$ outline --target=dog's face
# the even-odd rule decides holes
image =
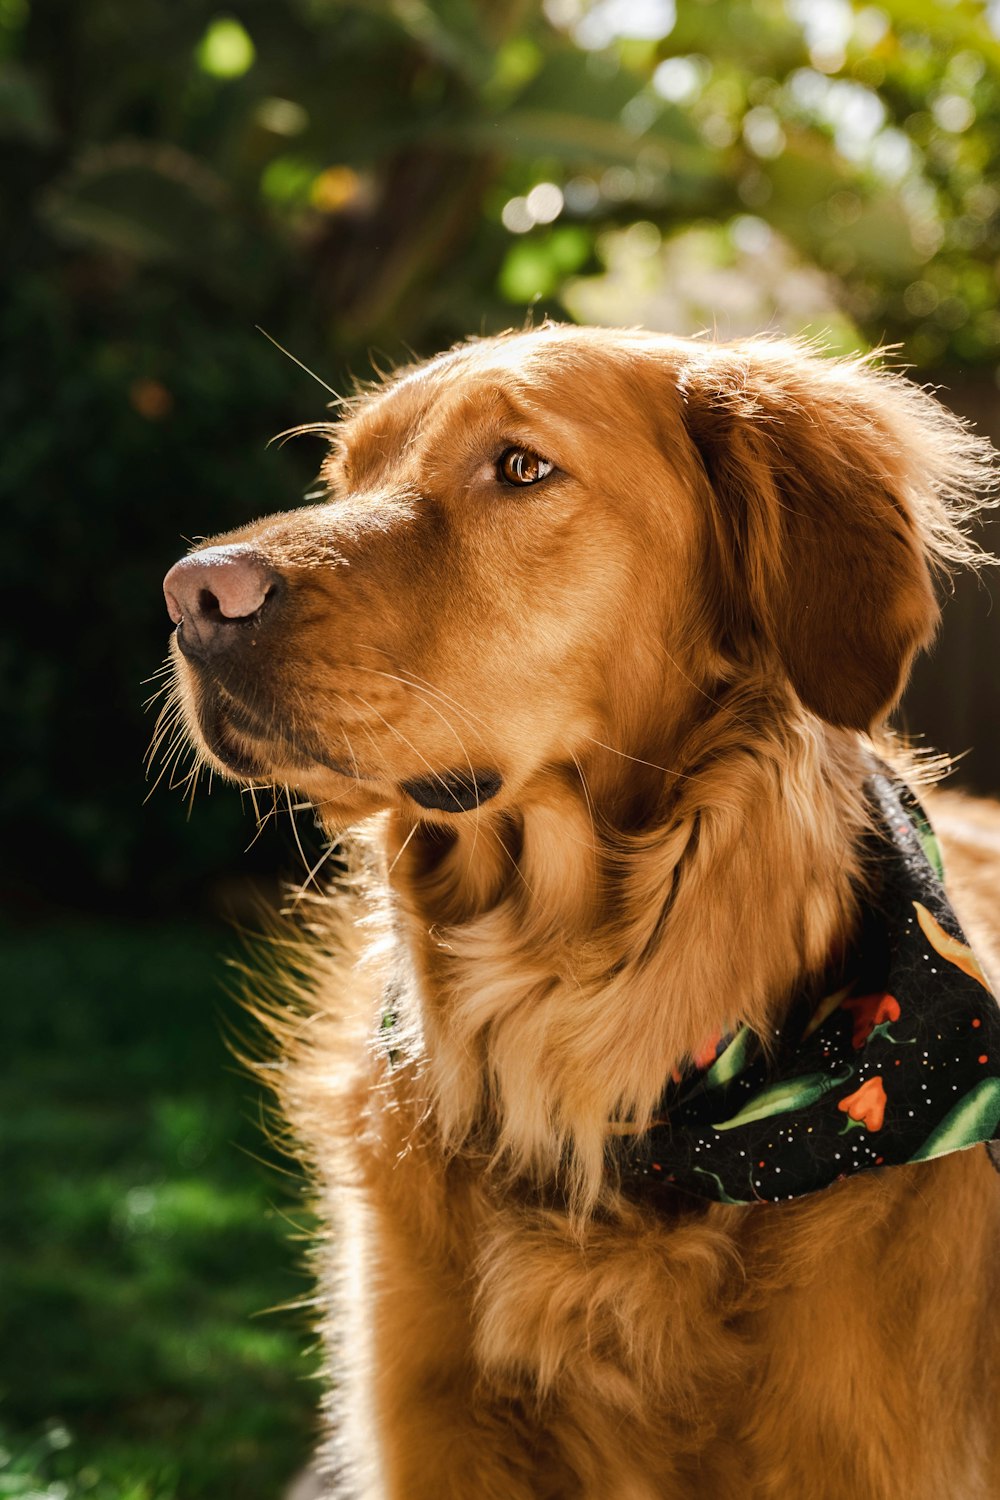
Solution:
[[[596,743],[645,760],[668,755],[702,696],[743,673],[772,672],[824,719],[865,729],[895,698],[910,658],[936,619],[905,450],[917,423],[894,386],[776,345],[721,348],[630,333],[547,328],[475,343],[398,375],[333,428],[324,503],[263,520],[202,545],[172,569],[164,584],[176,631],[172,647],[191,733],[212,766],[238,779],[287,781],[312,798],[334,825],[395,805],[448,821],[485,802],[515,803],[538,776],[586,757]],[[882,396],[891,420],[872,406]]]

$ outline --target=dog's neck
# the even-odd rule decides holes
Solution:
[[[474,1133],[512,1168],[546,1178],[569,1166],[571,1191],[580,1205],[592,1204],[600,1189],[610,1122],[648,1123],[670,1073],[690,1063],[708,1041],[744,1022],[766,1039],[804,978],[816,974],[848,939],[854,918],[855,851],[865,818],[862,751],[856,736],[832,731],[798,709],[745,694],[701,723],[663,786],[660,808],[640,828],[616,828],[606,812],[632,803],[638,762],[595,754],[539,777],[514,814],[482,809],[454,832],[399,820],[390,830],[389,857],[405,942],[409,949],[432,1104],[445,1142],[458,1147]]]

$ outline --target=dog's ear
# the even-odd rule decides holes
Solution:
[[[913,656],[931,638],[939,615],[929,569],[935,562],[972,561],[977,551],[956,524],[974,505],[973,490],[989,471],[989,448],[918,386],[859,361],[825,360],[797,347],[761,341],[731,346],[704,346],[691,352],[678,377],[684,422],[706,472],[721,631],[731,645],[752,636],[778,657],[803,704],[831,723],[867,731],[893,706],[903,688]]]

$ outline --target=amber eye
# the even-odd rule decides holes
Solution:
[[[526,486],[534,484],[545,478],[555,466],[548,460],[528,449],[510,446],[500,457],[497,467],[498,478],[503,482],[511,485]]]

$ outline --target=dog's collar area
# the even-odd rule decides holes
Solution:
[[[464,768],[459,770],[449,770],[401,782],[402,790],[423,809],[450,812],[471,811],[496,796],[502,785],[502,776],[496,770]]]
[[[787,1024],[766,1056],[756,1037],[743,1028],[706,1051],[688,1074],[668,1084],[651,1130],[631,1137],[624,1126],[615,1144],[624,1189],[645,1197],[662,1186],[727,1203],[782,1202],[812,1193],[863,1171],[931,1159],[1000,1138],[1000,1011],[946,897],[938,846],[924,811],[908,787],[879,767],[865,783],[876,826],[865,847],[872,891],[863,902],[859,937],[847,962],[791,1005]]]
[[[926,815],[910,789],[881,766],[865,782],[874,822],[863,861],[872,887],[863,901],[858,938],[847,960],[793,1001],[785,1026],[766,1051],[747,1028],[708,1042],[686,1074],[673,1076],[662,1097],[651,1129],[633,1135],[627,1122],[612,1125],[611,1145],[626,1194],[674,1206],[676,1190],[710,1201],[735,1204],[780,1203],[806,1196],[862,1172],[929,1160],[983,1143],[1000,1171],[1000,1011],[945,895],[940,851]],[[391,1067],[406,1060],[406,1044],[398,1026],[395,997],[388,993],[381,1021],[381,1043]]]

